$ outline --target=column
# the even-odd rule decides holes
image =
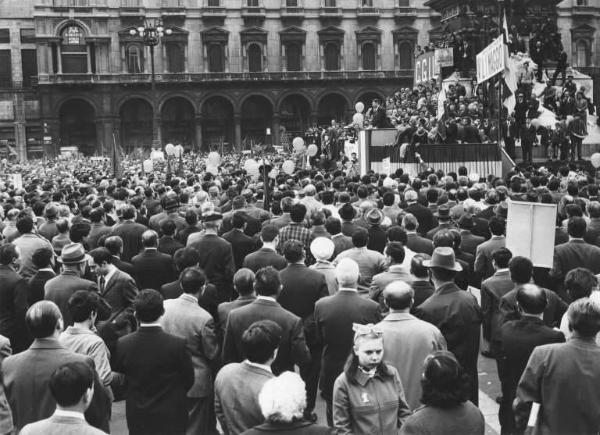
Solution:
[[[310,115],[309,116],[309,120],[311,127],[318,122],[318,111],[311,111]]]
[[[61,44],[59,43],[57,43],[57,64],[58,62],[57,69],[57,74],[62,74],[62,61]]]
[[[237,113],[239,114],[234,114],[234,124],[235,138],[234,136],[236,150],[237,149],[241,149],[242,147],[242,143],[241,122],[241,114]]]
[[[273,113],[272,122],[272,145],[279,145],[281,144],[280,135],[280,115],[278,112],[274,112],[276,113]]]
[[[44,134],[44,153],[48,157],[56,157],[59,153],[59,149],[60,125],[58,118],[46,118],[42,120],[42,125],[45,123],[48,127],[48,132]],[[47,141],[45,138],[50,138]]]
[[[18,158],[20,162],[25,162],[27,159],[26,125],[24,105],[24,94],[16,91],[13,95],[14,117],[15,141]]]
[[[196,143],[194,151],[198,152],[203,150],[202,123],[203,120],[202,115],[197,115],[195,118],[195,141]]]
[[[91,56],[91,50],[90,43],[88,43],[87,45],[86,43],[87,65],[87,74],[91,74],[92,73]]]

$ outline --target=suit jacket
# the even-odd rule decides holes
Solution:
[[[407,214],[409,213],[414,215],[417,220],[419,224],[418,232],[422,235],[426,234],[430,230],[437,224],[435,224],[436,220],[431,210],[421,204],[417,203],[414,203],[407,206],[405,210]]]
[[[355,223],[356,222],[346,221],[342,221],[341,226],[341,228],[342,234],[346,236],[351,238],[354,232],[360,226]]]
[[[198,305],[205,310],[216,320],[217,315],[217,308],[219,304],[217,288],[212,283],[206,283],[205,287],[198,299]],[[180,285],[180,280],[179,279],[161,286],[160,292],[163,296],[164,300],[180,298],[179,297],[184,293]]]
[[[498,345],[500,337],[500,328],[502,324],[502,315],[500,309],[500,302],[503,296],[514,288],[514,284],[511,279],[509,269],[498,271],[491,277],[482,282],[481,289],[481,305],[483,317],[483,337],[492,343],[492,351]]]
[[[583,239],[588,243],[600,247],[600,218],[591,218],[590,223],[588,224],[586,233]]]
[[[284,371],[294,371],[294,364],[304,368],[310,360],[310,354],[306,344],[303,330],[302,321],[299,317],[286,310],[278,303],[271,300],[260,298],[247,305],[233,310],[229,314],[226,327],[223,348],[223,364],[234,362],[241,362],[245,357],[242,352],[241,345],[241,338],[246,329],[253,323],[260,320],[271,320],[277,323],[282,329],[282,337],[276,358],[272,365],[273,373],[277,375]]]
[[[600,377],[600,366],[597,362],[600,358],[600,347],[592,340],[573,338],[566,343],[548,344],[536,347],[532,353],[518,385],[516,404],[517,411],[522,410],[529,414],[522,405],[537,401],[541,405],[534,433],[539,434],[588,434],[597,433],[600,422],[600,389],[598,385]]]
[[[217,288],[219,295],[219,303],[231,300],[233,293],[233,285],[232,280],[235,269],[234,259],[231,244],[219,236],[212,234],[207,234],[200,240],[192,243],[191,246],[197,249],[200,255],[200,260],[199,265],[204,271],[209,281]]]
[[[485,241],[485,237],[474,235],[471,231],[467,230],[460,230],[461,238],[460,249],[472,255],[475,255],[477,247]]]
[[[105,435],[105,432],[95,428],[79,418],[69,416],[53,415],[51,417],[34,423],[31,423],[24,427],[20,434],[25,435],[36,435],[40,434],[51,435]]]
[[[223,234],[222,238],[230,243],[233,251],[234,261],[236,270],[241,268],[246,256],[255,250],[256,242],[253,238],[246,235],[240,230],[236,229],[232,229],[232,230]]]
[[[389,283],[396,281],[403,281],[410,285],[415,278],[400,264],[394,264],[389,266],[388,271],[380,273],[374,276],[369,291],[369,297],[380,305],[382,312],[387,312],[388,310],[383,299],[383,292]]]
[[[353,248],[352,239],[346,235],[340,233],[332,236],[331,238],[334,244],[334,252],[331,258],[336,258],[340,253],[346,250]]]
[[[327,261],[319,261],[314,264],[310,266],[310,269],[317,271],[322,274],[325,278],[329,293],[329,295],[333,295],[337,292],[338,286],[337,279],[335,273],[335,268],[331,262]]]
[[[25,315],[28,308],[28,288],[26,280],[8,266],[0,265],[0,334],[8,338],[15,353],[26,349],[30,341],[25,322]]]
[[[474,296],[467,292],[462,290],[453,283],[446,283],[440,287],[436,289],[435,293],[415,310],[416,316],[437,326],[446,340],[449,350],[453,353],[471,380],[471,390],[470,399],[474,404],[478,404],[478,382],[477,363],[479,351],[480,327],[482,320],[482,314],[478,303]]]
[[[303,322],[306,340],[309,346],[314,346],[317,342],[314,319],[314,311],[315,303],[320,299],[329,295],[327,283],[324,275],[307,267],[303,264],[289,264],[287,267],[279,272],[282,289],[279,294],[277,300],[282,307],[301,318]]]
[[[225,329],[227,322],[228,317],[230,312],[235,309],[245,306],[253,302],[257,298],[252,295],[250,296],[240,296],[236,299],[230,302],[224,302],[219,304],[217,308],[217,317],[215,320],[217,323],[217,328],[220,334],[224,334]]]
[[[547,299],[547,305],[543,314],[543,322],[549,327],[559,327],[563,315],[566,311],[568,306],[557,294],[550,290],[544,289]],[[500,301],[501,320],[503,323],[512,320],[516,320],[521,317],[518,308],[516,298],[517,292],[517,288],[514,288],[503,296]]]
[[[415,294],[414,297],[413,308],[411,309],[411,313],[426,300],[434,293],[434,287],[429,280],[415,279],[411,284]]]
[[[249,429],[243,432],[242,435],[258,435],[272,433],[291,435],[333,435],[333,429],[304,420],[299,420],[291,423],[282,425],[270,423],[267,422]]]
[[[588,268],[594,274],[600,274],[600,247],[586,243],[585,241],[579,239],[575,239],[555,247],[554,252],[554,257],[553,266],[550,272],[550,277],[555,280],[554,289],[559,292],[563,290],[564,286],[564,278],[569,271],[578,267]]]
[[[242,266],[251,270],[256,273],[260,269],[264,267],[271,266],[278,270],[284,269],[287,265],[285,258],[269,248],[261,248],[255,252],[248,254],[244,259]]]
[[[87,244],[90,250],[92,250],[98,247],[98,241],[101,237],[109,235],[112,231],[112,228],[102,223],[91,223],[91,229],[86,239]]]
[[[124,312],[133,313],[133,303],[138,293],[138,289],[134,279],[129,275],[117,269],[105,285],[100,294],[110,305],[112,309],[111,315],[111,319],[114,319]]]
[[[388,128],[390,125],[385,109],[382,109],[384,108],[380,106],[374,111],[373,116],[371,123],[372,126],[376,128]]]
[[[407,236],[407,240],[406,247],[417,253],[423,253],[431,256],[433,252],[433,245],[432,241],[424,237],[422,237],[416,233],[408,233]]]
[[[36,302],[44,299],[44,287],[46,282],[56,276],[54,272],[50,270],[44,270],[40,271],[37,271],[35,275],[30,278],[28,282],[28,296],[27,298],[29,306],[33,305]]]
[[[95,282],[80,278],[76,273],[69,270],[65,270],[59,275],[47,281],[44,287],[45,294],[44,299],[54,302],[59,308],[63,317],[65,326],[69,326],[73,323],[71,315],[68,308],[68,300],[76,291],[83,290],[98,292],[98,288]],[[107,318],[102,319],[99,312],[100,321]]]
[[[124,374],[127,382],[126,416],[129,433],[143,435],[185,432],[188,420],[186,394],[194,383],[194,370],[191,358],[186,345],[186,340],[167,333],[159,326],[142,326],[135,332],[119,339],[113,361],[113,369]]]
[[[171,299],[164,302],[165,313],[159,321],[166,332],[185,339],[191,357],[194,370],[194,384],[187,393],[187,397],[197,398],[210,396],[212,392],[213,380],[211,369],[211,362],[217,358],[219,351],[219,347],[213,318],[209,313],[198,305],[198,301],[193,295],[183,294],[176,299]]]
[[[124,272],[133,277],[134,277],[135,273],[135,272],[134,268],[132,264],[128,262],[126,262],[119,258],[120,257],[113,256],[112,259],[112,264],[120,270]]]
[[[354,333],[352,329],[352,323],[359,323],[363,324],[372,323],[377,323],[380,319],[378,304],[370,300],[364,299],[354,290],[340,289],[336,294],[320,299],[315,306],[315,319],[318,337],[323,347],[320,381],[322,396],[328,400],[332,400],[334,383],[339,374],[343,371],[344,364],[352,348]]]
[[[159,252],[155,249],[146,249],[141,253],[132,258],[132,263],[134,270],[134,276],[138,284],[138,288],[143,289],[154,289],[158,291],[162,285],[171,282],[176,278],[173,264],[172,257],[166,254]]]
[[[50,391],[49,383],[52,373],[59,367],[68,362],[84,362],[94,369],[94,393],[91,405],[85,413],[86,420],[92,425],[108,433],[111,405],[110,398],[98,378],[93,361],[90,357],[72,352],[63,347],[55,338],[35,339],[29,349],[9,357],[2,362],[3,381],[7,398],[11,408],[15,427],[17,432],[27,424],[49,417],[55,411],[56,403]]]
[[[133,257],[140,253],[143,247],[141,237],[143,232],[147,230],[147,227],[138,223],[127,221],[124,222],[115,226],[112,231],[111,235],[118,236],[123,240],[123,251],[121,255],[121,259],[126,262],[130,262]]]
[[[158,242],[158,251],[171,256],[179,249],[185,246],[180,242],[171,236],[162,236]]]
[[[380,252],[369,250],[365,247],[361,248],[355,248],[344,251],[333,261],[335,266],[342,258],[349,258],[353,260],[358,264],[360,272],[359,284],[358,291],[361,293],[368,293],[372,280],[373,276],[384,271],[386,267],[385,262],[385,257]]]
[[[492,262],[492,254],[498,249],[505,247],[506,243],[505,236],[497,237],[496,236],[476,247],[476,255],[474,268],[475,272],[480,274],[484,280],[495,274]]]

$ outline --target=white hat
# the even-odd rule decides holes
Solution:
[[[310,246],[310,250],[312,254],[316,259],[321,260],[326,260],[330,259],[333,254],[334,250],[334,243],[330,239],[323,237],[318,237],[313,240]]]

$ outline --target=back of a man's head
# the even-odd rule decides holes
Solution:
[[[516,256],[511,259],[509,263],[509,268],[511,280],[518,285],[522,284],[526,284],[530,282],[533,272],[533,264],[530,259],[520,256]]]
[[[503,235],[505,230],[505,221],[502,219],[494,216],[490,219],[489,224],[489,228],[492,235],[499,236]]]
[[[233,281],[234,287],[237,292],[240,296],[247,296],[251,294],[254,289],[254,285],[255,275],[253,271],[247,268],[241,268],[234,274]]]
[[[543,313],[547,305],[547,297],[545,291],[541,288],[534,284],[524,284],[518,287],[516,297],[517,302],[525,314],[539,315]]]
[[[512,254],[510,250],[506,248],[500,248],[492,253],[492,257],[498,269],[503,269],[508,268],[509,263],[512,257]]]
[[[369,241],[369,236],[368,231],[364,228],[360,227],[356,229],[355,229],[352,235],[352,242],[354,247],[359,248],[367,246],[367,245]]]
[[[185,268],[199,265],[200,257],[198,250],[190,246],[182,248],[178,249],[173,255],[173,261],[175,266],[178,271],[183,271]]]
[[[84,290],[78,290],[68,299],[68,309],[74,322],[82,322],[90,318],[90,316],[93,312],[97,312],[98,308],[100,305],[100,296],[95,292]]]
[[[564,286],[572,301],[582,298],[590,296],[592,291],[595,289],[598,283],[596,276],[588,269],[579,267],[569,271],[565,277]]]
[[[175,222],[171,219],[165,219],[160,223],[160,227],[161,233],[165,236],[173,236],[175,233],[177,227],[176,226]]]
[[[279,273],[275,268],[271,266],[267,266],[258,270],[255,275],[254,289],[257,294],[263,296],[275,297],[278,293],[280,288],[280,284]]]
[[[422,279],[426,279],[429,277],[428,272],[428,268],[423,265],[423,261],[432,259],[428,254],[421,253],[417,253],[419,254],[414,255],[411,261],[411,265],[410,270],[411,274],[417,278]]]
[[[158,291],[151,289],[144,289],[139,292],[135,299],[134,304],[135,314],[138,320],[142,323],[150,323],[155,322],[164,314],[163,297]]]
[[[300,203],[295,203],[291,208],[290,212],[290,216],[293,222],[297,223],[301,223],[304,219],[306,215],[307,211],[306,207],[304,204]]]
[[[340,287],[351,288],[356,288],[358,283],[359,275],[359,267],[357,263],[353,260],[349,258],[343,258],[337,264],[335,273],[337,281]]]
[[[569,329],[573,331],[583,338],[595,338],[600,330],[600,308],[597,302],[593,301],[589,298],[581,298],[570,304],[570,305],[567,311],[567,316],[569,324]]]
[[[59,308],[54,302],[48,301],[38,301],[27,310],[25,317],[26,324],[29,331],[34,338],[47,338],[53,335],[57,329],[62,330],[62,315]]]
[[[587,223],[583,217],[571,217],[568,222],[568,233],[570,237],[577,238],[583,238],[586,232]]]
[[[388,307],[393,310],[404,310],[410,308],[412,304],[414,296],[414,291],[410,285],[403,281],[394,281],[387,285],[383,292],[385,302]]]
[[[202,288],[206,282],[206,276],[202,269],[196,266],[191,266],[193,267],[188,267],[183,270],[180,275],[180,286],[184,293],[193,295],[199,293]]]
[[[107,238],[106,238],[104,242],[104,247],[105,247],[110,251],[112,255],[119,255],[123,246],[123,241],[121,237],[119,236],[111,236]]]
[[[263,320],[252,323],[245,331],[242,336],[242,353],[251,363],[264,364],[274,356],[274,352],[280,345],[282,334],[282,328],[276,322],[269,320]]]
[[[299,240],[292,239],[285,242],[283,248],[283,253],[285,258],[287,262],[291,264],[301,262],[304,258],[304,252],[305,252],[303,244]]]
[[[84,399],[84,408],[88,406],[93,394],[94,371],[89,365],[84,362],[78,361],[76,362],[69,362],[57,368],[50,377],[49,386],[50,391],[58,406],[65,408],[73,407],[81,402],[85,395],[89,396]]]
[[[148,248],[153,248],[157,247],[158,241],[158,234],[153,230],[147,230],[142,233],[142,243],[143,247]]]
[[[331,216],[326,219],[325,224],[325,228],[332,236],[341,233],[341,223],[339,219]]]
[[[54,255],[53,250],[49,247],[42,247],[35,250],[32,256],[32,262],[37,269],[47,268],[51,266],[51,262]]]
[[[270,243],[274,241],[277,236],[279,235],[279,231],[277,227],[275,225],[271,224],[266,224],[262,229],[260,235],[261,240],[266,243]]]
[[[418,221],[416,217],[412,214],[409,213],[404,216],[402,221],[403,225],[407,232],[408,231],[416,231],[418,227]]]
[[[391,260],[391,264],[402,264],[405,258],[405,251],[402,243],[397,241],[393,241],[388,243],[385,249],[385,253]]]

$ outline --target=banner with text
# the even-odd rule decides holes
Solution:
[[[415,62],[415,86],[424,83],[428,82],[432,79],[436,79],[439,72],[439,68],[436,62],[435,51],[430,51],[418,56]]]
[[[440,48],[435,50],[435,58],[436,64],[440,67],[451,67],[454,65],[453,52],[453,48]]]
[[[503,36],[500,36],[489,45],[476,56],[477,74],[477,82],[482,83],[505,69],[506,54],[505,53],[506,47],[503,41]]]

